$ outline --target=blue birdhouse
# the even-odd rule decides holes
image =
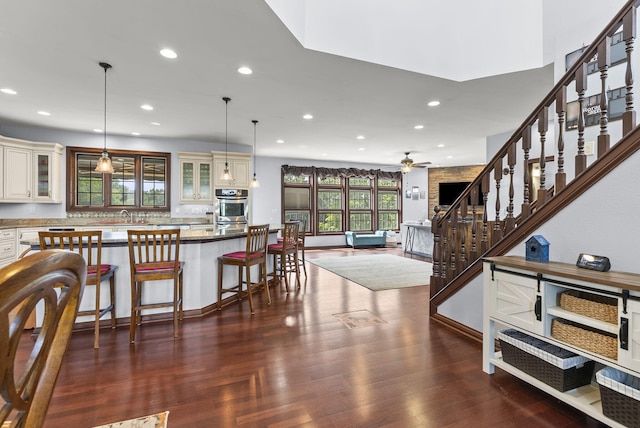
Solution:
[[[543,236],[539,235],[534,235],[526,241],[526,257],[525,257],[527,261],[542,262],[549,262],[549,243]]]

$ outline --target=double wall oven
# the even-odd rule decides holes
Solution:
[[[215,221],[218,226],[229,226],[240,225],[244,226],[248,220],[249,191],[245,189],[215,189]]]

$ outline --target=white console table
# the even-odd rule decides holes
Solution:
[[[598,272],[578,268],[574,265],[554,262],[544,263],[531,262],[517,256],[503,256],[484,259],[484,321],[483,344],[483,370],[490,375],[498,367],[527,382],[612,427],[621,427],[622,425],[603,415],[598,384],[594,383],[564,392],[559,391],[505,362],[501,353],[495,351],[495,339],[497,331],[502,328],[513,328],[606,365],[639,377],[640,373],[640,275],[620,272]],[[614,334],[618,337],[617,358],[613,359],[559,340],[552,336],[552,321],[557,318],[562,318],[583,326]],[[614,325],[582,315],[564,310],[558,305],[561,293],[567,290],[578,290],[606,296],[616,296],[618,309],[618,320]]]
[[[433,246],[433,235],[431,229],[431,225],[416,224],[410,223],[402,223],[401,226],[402,230],[403,246],[404,252],[407,253],[430,257],[432,256]]]

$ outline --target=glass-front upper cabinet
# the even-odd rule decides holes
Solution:
[[[199,203],[213,203],[212,182],[212,159],[211,155],[194,153],[179,153],[180,175],[180,202]]]
[[[0,176],[0,187],[0,202],[24,202],[57,203],[62,202],[61,186],[62,178],[61,163],[63,148],[61,144],[37,142],[0,137]]]

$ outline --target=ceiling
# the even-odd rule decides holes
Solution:
[[[107,133],[176,139],[176,151],[182,139],[218,143],[225,142],[225,104],[221,97],[228,96],[228,144],[253,145],[253,119],[257,119],[257,154],[261,156],[344,161],[396,165],[408,151],[415,162],[431,161],[435,166],[467,165],[485,162],[485,137],[515,129],[553,85],[553,66],[460,82],[305,49],[263,0],[189,0],[185,1],[155,0],[66,0],[62,3],[43,0],[4,2],[0,19],[0,88],[12,88],[16,95],[0,94],[0,135],[3,123],[89,132],[103,128],[104,72],[97,63],[104,60],[114,66],[107,74]],[[158,51],[169,46],[179,54],[175,60],[162,57]],[[236,71],[242,64],[254,69],[252,75],[241,75]],[[439,107],[427,107],[430,100],[440,100]],[[139,108],[143,104],[153,105],[153,112]],[[304,113],[312,113],[313,120],[302,119]],[[37,114],[40,110],[50,112],[50,117]]]

